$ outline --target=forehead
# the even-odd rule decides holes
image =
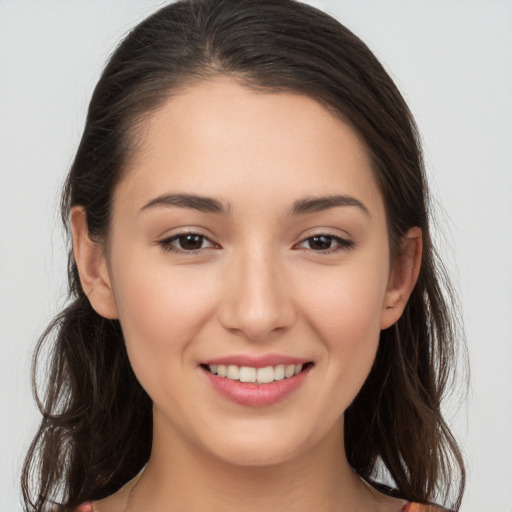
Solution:
[[[359,196],[373,208],[382,209],[382,199],[373,175],[371,160],[363,143],[352,129],[315,100],[299,94],[260,92],[241,85],[229,78],[220,78],[192,86],[172,95],[163,106],[147,117],[137,131],[139,135],[138,148],[116,193],[115,203],[123,194],[130,194],[133,207],[142,207],[145,201],[165,192],[181,192],[212,196],[231,204],[238,200],[261,205],[279,202],[285,207],[300,197],[315,195],[348,194]]]

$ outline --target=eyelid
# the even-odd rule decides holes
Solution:
[[[182,255],[196,255],[205,251],[213,249],[219,249],[222,247],[212,240],[210,236],[205,235],[200,229],[192,228],[182,228],[182,230],[159,239],[156,243],[166,252],[172,252]],[[351,239],[328,231],[318,231],[302,237],[298,242],[293,245],[292,249],[297,250],[305,250],[314,254],[325,255],[343,251],[351,250],[357,243]],[[199,237],[208,243],[208,246],[189,250],[178,247],[173,244],[182,237],[191,236],[191,235]],[[316,250],[310,247],[302,247],[302,245],[317,237],[322,237],[329,238],[337,244],[333,247],[325,249],[320,249]]]
[[[157,243],[165,252],[171,252],[182,255],[195,255],[211,249],[219,249],[220,245],[211,240],[211,238],[198,230],[190,228],[192,229],[186,229],[168,236],[166,236],[158,240]],[[200,237],[211,245],[207,247],[202,247],[198,249],[186,250],[175,246],[173,243],[183,237],[190,236],[193,235]]]
[[[341,236],[330,232],[323,231],[321,232],[313,233],[309,235],[302,238],[299,242],[294,245],[294,249],[297,248],[297,250],[306,250],[311,252],[315,254],[324,255],[345,251],[353,249],[356,244],[356,242],[349,238]],[[311,248],[299,247],[303,244],[316,237],[324,237],[329,238],[337,242],[337,246],[323,250],[315,250]]]

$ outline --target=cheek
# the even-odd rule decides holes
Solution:
[[[369,374],[374,361],[379,342],[380,332],[380,321],[386,286],[386,271],[377,270],[378,266],[371,272],[359,272],[354,268],[349,271],[340,271],[338,276],[326,276],[324,280],[318,276],[314,285],[305,286],[304,291],[309,290],[303,310],[307,312],[308,327],[313,330],[315,337],[321,341],[326,354],[324,372],[333,396],[338,397],[338,413],[342,413],[355,397]],[[325,413],[330,414],[330,404],[327,404]]]
[[[353,375],[360,373],[364,375],[370,368],[374,358],[378,343],[380,331],[380,301],[358,290],[352,291],[347,289],[332,296],[333,300],[322,303],[323,307],[319,312],[314,325],[329,351],[329,359],[335,370],[344,374],[348,372]]]
[[[158,368],[169,370],[181,363],[187,358],[189,345],[211,314],[214,301],[212,287],[208,285],[208,277],[196,268],[193,272],[187,267],[181,268],[150,261],[140,262],[134,255],[117,266],[114,281],[114,290],[121,324],[129,356],[135,372],[142,383],[146,378],[148,372],[156,376]]]
[[[364,261],[360,264],[348,265],[344,268],[307,274],[305,271],[300,282],[301,289],[300,294],[303,298],[303,311],[307,312],[310,322],[331,341],[337,340],[344,344],[363,338],[365,333],[380,332],[380,319],[386,292],[388,275],[385,263],[370,262],[366,265]]]

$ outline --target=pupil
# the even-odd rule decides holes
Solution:
[[[189,250],[196,250],[201,248],[203,239],[202,235],[196,235],[192,234],[190,235],[183,236],[179,238],[179,244],[182,249]]]
[[[331,237],[325,236],[315,236],[310,239],[310,246],[312,249],[319,250],[325,250],[330,248],[332,240]]]

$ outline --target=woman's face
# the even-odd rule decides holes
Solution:
[[[300,95],[255,92],[228,79],[216,79],[179,92],[147,120],[142,128],[142,146],[115,192],[109,245],[107,286],[111,286],[115,305],[107,315],[119,317],[131,363],[138,379],[154,402],[155,442],[184,443],[214,457],[239,464],[262,465],[293,459],[329,439],[342,440],[343,414],[360,389],[374,361],[381,329],[390,326],[399,314],[390,305],[390,253],[383,200],[374,179],[368,154],[353,130],[312,99]]]

